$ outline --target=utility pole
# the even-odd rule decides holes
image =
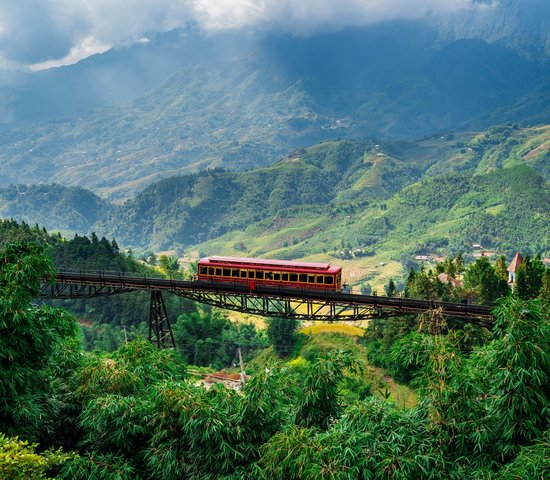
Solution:
[[[240,372],[241,388],[244,388],[245,382],[245,375],[244,368],[241,351],[240,346],[237,351],[238,353],[240,368]]]

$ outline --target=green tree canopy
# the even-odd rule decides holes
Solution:
[[[35,306],[30,302],[40,294],[40,286],[46,277],[53,275],[53,266],[43,247],[30,243],[8,244],[0,253],[0,430],[6,433],[26,434],[28,438],[35,438],[47,425],[49,419],[51,406],[48,400],[53,393],[52,379],[47,373],[46,368],[57,343],[76,337],[77,327],[75,320],[66,312],[46,306]]]

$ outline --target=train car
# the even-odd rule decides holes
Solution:
[[[198,280],[207,280],[219,282],[233,282],[247,284],[252,290],[258,285],[265,285],[291,287],[307,289],[341,291],[341,267],[332,266],[328,263],[320,263],[265,259],[213,256],[200,259],[198,263],[198,270],[197,274]]]

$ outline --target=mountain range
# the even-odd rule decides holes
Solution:
[[[0,189],[0,214],[59,229],[87,233],[94,231],[100,236],[115,237],[120,244],[142,253],[176,248],[181,253],[206,255],[222,252],[228,254],[352,262],[356,266],[392,265],[393,274],[419,254],[442,256],[469,251],[472,244],[482,244],[486,249],[510,256],[517,251],[550,254],[550,127],[519,128],[513,125],[503,125],[479,134],[436,136],[413,142],[387,141],[379,143],[345,140],[326,141],[305,149],[298,149],[272,165],[243,172],[232,172],[215,169],[162,180],[154,183],[120,206],[109,204],[83,188],[58,186],[8,187]]]
[[[35,184],[42,182],[85,187],[110,200],[121,202],[157,180],[214,167],[239,171],[268,165],[295,150],[324,140],[344,138],[365,141],[377,139],[411,140],[440,133],[482,130],[505,121],[525,125],[550,123],[550,71],[547,40],[550,29],[543,18],[550,8],[540,0],[504,0],[481,14],[465,13],[419,21],[395,21],[304,37],[272,33],[239,33],[205,36],[194,26],[151,37],[147,42],[89,57],[75,65],[28,74],[0,73],[0,185]]]

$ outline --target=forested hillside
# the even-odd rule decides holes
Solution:
[[[46,230],[9,220],[0,220],[0,247],[17,242],[32,242],[40,245],[52,256],[54,267],[75,270],[79,269],[124,272],[131,272],[147,275],[163,275],[162,271],[153,271],[126,254],[121,253],[115,240],[100,239],[93,233],[90,238],[76,235],[70,240],[63,239],[59,234],[49,235]],[[150,298],[149,292],[133,292],[118,296],[68,300],[55,300],[48,303],[65,308],[78,318],[81,325],[84,343],[88,349],[99,348],[103,350],[113,350],[123,343],[126,332],[127,338],[146,337]],[[193,302],[173,296],[167,296],[166,300],[167,308],[171,315],[189,314],[197,312],[197,307]]]
[[[550,129],[546,126],[525,129],[515,125],[503,125],[478,134],[438,136],[415,142],[389,142],[329,141],[295,151],[271,166],[242,172],[231,172],[215,169],[157,182],[121,206],[112,206],[83,190],[57,186],[9,187],[0,192],[5,213],[60,229],[72,228],[85,234],[92,231],[138,251],[140,255],[176,247],[179,253],[224,254],[353,262],[345,268],[358,271],[350,281],[357,283],[373,275],[385,284],[388,276],[399,276],[417,254],[454,255],[460,251],[468,252],[474,243],[511,257],[516,251],[549,254],[549,175]],[[384,261],[389,268],[375,268]]]
[[[194,247],[205,253],[226,253],[295,258],[331,253],[338,256],[343,247],[360,250],[386,259],[401,260],[419,253],[451,254],[466,250],[475,242],[509,255],[516,251],[547,252],[549,239],[548,128],[520,129],[512,125],[492,128],[485,134],[447,139],[429,139],[412,144],[392,143],[385,145],[350,141],[325,142],[309,149],[298,150],[271,167],[241,173],[208,171],[195,175],[169,179],[152,186],[113,212],[112,216],[95,225],[99,232],[115,236],[125,243],[144,248],[166,248],[176,245]]]
[[[549,391],[550,378],[548,298],[528,301],[510,296],[495,309],[496,322],[491,333],[473,329],[454,329],[436,314],[423,317],[418,325],[402,323],[401,339],[391,346],[392,362],[413,376],[419,400],[414,406],[396,405],[388,389],[373,397],[369,385],[359,381],[366,358],[350,351],[323,351],[317,347],[291,362],[262,362],[253,370],[241,393],[221,385],[199,385],[176,350],[158,350],[145,341],[131,341],[110,354],[84,352],[76,336],[76,322],[67,312],[33,304],[42,276],[52,269],[43,249],[33,244],[11,244],[0,250],[2,288],[0,292],[0,323],[11,335],[0,335],[0,388],[4,393],[0,411],[0,472],[5,480],[33,478],[82,480],[209,479],[407,479],[411,478],[493,480],[536,479],[550,476]]]
[[[0,218],[14,218],[30,224],[39,224],[49,230],[57,230],[84,233],[89,232],[94,224],[110,213],[113,209],[112,205],[88,190],[78,187],[64,187],[55,184],[49,185],[24,186],[20,185],[0,188]]]
[[[421,175],[421,170],[412,162],[407,163],[381,154],[370,143],[338,141],[324,143],[308,149],[301,149],[271,167],[238,173],[210,170],[193,175],[172,178],[156,183],[118,209],[113,214],[95,227],[102,234],[108,232],[127,244],[142,247],[168,247],[176,243],[187,245],[194,244],[281,214],[288,209],[298,212],[326,211],[329,205],[350,202],[365,204],[374,199],[387,198]],[[339,196],[348,197],[345,202],[337,200]]]

